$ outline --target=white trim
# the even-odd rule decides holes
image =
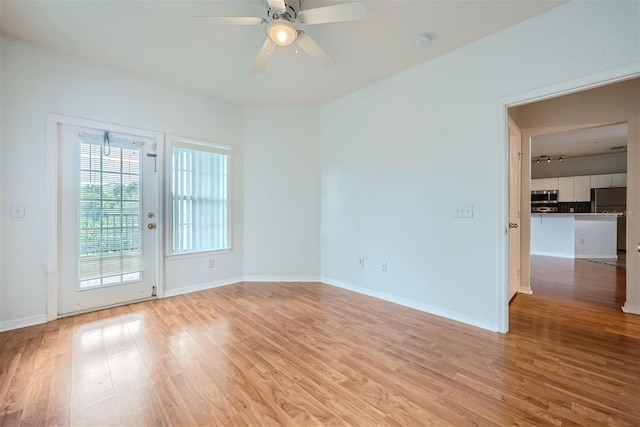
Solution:
[[[617,259],[617,254],[611,254],[607,255],[601,254],[595,254],[591,255],[587,254],[583,254],[581,255],[577,255],[576,254],[575,259]]]
[[[153,140],[159,144],[164,142],[164,136],[162,132],[148,130],[89,119],[81,118],[53,113],[47,113],[46,133],[47,149],[47,169],[46,200],[49,211],[48,215],[49,221],[46,234],[47,248],[47,263],[46,267],[47,285],[47,306],[46,321],[56,320],[58,316],[58,279],[59,275],[58,232],[58,148],[59,142],[58,125],[69,125],[90,128],[107,128],[111,131]],[[157,265],[156,274],[157,295],[163,294],[164,272],[162,256],[164,251],[163,237],[162,233],[158,233],[156,252]],[[158,204],[157,209],[157,222],[161,222],[163,218],[162,211],[163,183],[161,179],[164,170],[162,164],[158,164],[156,177]]]
[[[526,294],[530,295],[533,294],[533,290],[529,287],[531,286],[522,286],[518,289],[518,293]]]
[[[173,135],[169,134],[165,134],[165,145],[164,143],[166,173],[163,180],[166,191],[166,196],[163,203],[166,219],[163,229],[166,240],[165,250],[163,252],[166,261],[173,259],[177,259],[202,256],[215,256],[232,252],[234,248],[233,233],[233,204],[234,200],[233,187],[233,157],[232,146],[205,140],[201,140]],[[172,165],[173,147],[175,146],[195,150],[195,149],[228,156],[227,169],[227,248],[212,250],[192,252],[182,252],[176,253],[172,252],[173,248],[173,214],[171,196]]]
[[[504,177],[508,177],[509,169],[508,161],[504,158],[509,146],[507,121],[508,113],[508,108],[569,94],[634,78],[640,75],[640,60],[631,63],[550,85],[502,97],[498,101],[502,106],[499,122],[503,130],[503,148],[501,152],[503,168],[501,187],[502,221],[500,229],[508,223],[504,218],[506,213],[508,219],[508,180]],[[509,302],[506,296],[508,292],[508,237],[505,232],[500,249],[501,259],[501,271],[498,276],[500,280],[497,293],[498,321],[498,332],[508,333]],[[521,250],[521,257],[526,256],[525,252]]]
[[[254,275],[250,276],[245,276],[243,281],[252,282],[300,282],[307,283],[320,282],[321,278],[318,276],[265,276]]]
[[[504,165],[500,178],[499,189],[500,187],[500,201],[502,208],[500,214],[499,230],[502,234],[502,238],[499,245],[499,256],[503,264],[497,263],[498,290],[497,288],[498,303],[496,307],[497,311],[497,324],[496,331],[502,333],[507,333],[509,329],[509,317],[508,313],[509,295],[509,241],[508,224],[510,220],[509,203],[509,177],[510,173],[509,154],[510,150],[509,139],[508,114],[508,107],[503,105],[501,109],[500,125],[503,132],[503,141],[507,142],[503,145],[503,149],[499,151],[500,155],[499,163]]]
[[[48,319],[46,314],[42,314],[40,315],[32,316],[23,318],[6,321],[0,324],[0,332],[23,328],[36,325],[47,323]]]
[[[328,278],[322,276],[321,282],[325,284],[340,288],[386,301],[422,311],[431,314],[470,325],[494,332],[498,332],[498,324],[488,320],[466,315],[462,313],[431,305],[419,303],[409,299],[370,289],[365,287],[354,285]]]
[[[624,306],[621,308],[624,313],[640,315],[640,306],[631,305],[627,302],[625,302]]]
[[[575,259],[575,256],[569,255],[565,253],[546,252],[542,251],[531,251],[530,254],[531,255],[545,256],[562,258]]]
[[[244,281],[242,277],[234,277],[236,278],[231,278],[217,281],[204,283],[195,285],[172,289],[165,290],[163,298],[166,298],[178,295],[190,293],[210,289],[230,285],[240,283]]]
[[[607,85],[637,77],[640,72],[640,62],[637,61],[596,73],[583,76],[573,79],[507,96],[499,99],[500,103],[508,107],[515,107],[521,105],[553,98],[602,86]]]

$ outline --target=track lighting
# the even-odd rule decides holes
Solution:
[[[539,155],[535,160],[536,165],[542,163],[540,162],[546,160],[546,163],[550,163],[554,160],[561,162],[564,160],[564,156],[562,155],[555,157],[554,157],[547,155]]]

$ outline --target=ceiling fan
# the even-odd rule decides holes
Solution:
[[[203,24],[240,25],[253,26],[267,25],[267,37],[254,63],[251,71],[256,74],[263,72],[269,59],[276,47],[288,46],[295,42],[299,48],[303,50],[323,67],[328,68],[332,66],[334,61],[309,35],[296,27],[303,25],[312,25],[339,22],[360,20],[366,17],[364,2],[354,2],[337,5],[301,10],[302,0],[265,0],[266,17],[206,16],[194,16],[194,22]]]

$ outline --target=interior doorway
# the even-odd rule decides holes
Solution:
[[[518,293],[531,293],[531,261],[530,257],[532,240],[531,192],[537,182],[531,180],[533,167],[531,161],[549,164],[567,163],[571,156],[560,159],[562,153],[538,153],[534,157],[531,142],[534,138],[543,135],[621,124],[628,126],[625,180],[627,195],[625,210],[623,216],[626,227],[623,257],[626,258],[627,269],[625,273],[625,301],[622,310],[631,313],[640,314],[640,278],[638,254],[636,250],[636,243],[640,241],[640,227],[634,214],[640,206],[640,187],[638,177],[640,160],[640,87],[638,77],[585,90],[516,106],[508,108],[508,118],[520,127],[522,134],[522,164],[520,205],[522,213],[520,228],[521,241],[520,248],[521,279]],[[584,197],[584,182],[578,182],[577,186],[582,195],[571,195],[570,200],[576,202]],[[568,203],[566,194],[568,179],[564,179],[561,184],[566,193],[562,203]],[[590,185],[587,189],[589,194],[588,207],[593,210]],[[595,175],[612,175],[597,171]],[[573,212],[577,211],[579,207],[573,206]],[[572,191],[575,183],[572,179]]]

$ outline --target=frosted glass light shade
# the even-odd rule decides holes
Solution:
[[[267,32],[269,37],[276,45],[281,46],[287,46],[293,43],[297,38],[297,30],[289,23],[285,21],[276,21],[271,24],[268,28]]]

